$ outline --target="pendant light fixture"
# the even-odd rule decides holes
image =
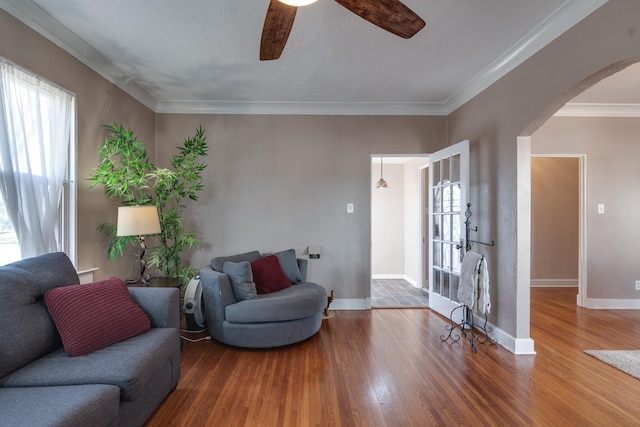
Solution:
[[[380,160],[380,178],[377,183],[376,186],[377,189],[384,189],[388,188],[388,184],[387,183],[383,178],[383,157],[381,157]]]

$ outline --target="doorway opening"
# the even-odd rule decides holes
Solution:
[[[428,155],[424,154],[409,155],[387,154],[373,154],[371,160],[371,308],[428,308],[428,251],[426,243],[428,226],[425,222],[428,214],[428,198],[426,194],[428,187]],[[387,183],[386,188],[378,188],[377,184],[382,179]]]
[[[535,137],[532,143],[531,173],[531,287],[562,288],[575,288],[577,305],[583,307],[583,299],[586,294],[584,275],[586,271],[586,155],[574,154],[536,154]]]
[[[640,115],[634,110],[627,111],[615,102],[600,104],[591,102],[590,108],[576,108],[585,105],[581,97],[589,96],[592,89],[602,93],[615,87],[624,87],[617,78],[625,70],[633,74],[636,70],[632,63],[638,59],[628,59],[611,65],[594,73],[563,92],[549,108],[567,103],[553,116],[549,110],[533,120],[523,132],[526,136],[517,137],[517,231],[518,249],[517,278],[516,337],[530,337],[531,251],[531,218],[529,210],[531,206],[531,165],[532,139],[536,140],[537,153],[578,152],[589,157],[589,188],[583,187],[580,252],[577,305],[591,309],[627,309],[640,308],[640,304],[633,297],[633,289],[628,285],[634,278],[633,261],[625,263],[626,257],[618,255],[633,253],[635,248],[628,244],[628,228],[625,224],[634,222],[633,211],[628,205],[628,192],[620,189],[619,183],[633,180],[627,176],[622,180],[613,178],[611,171],[627,170],[632,172],[638,169],[631,163],[635,157],[633,151],[637,144],[629,143],[637,136],[637,119]],[[615,221],[606,221],[609,206],[625,206]],[[516,342],[515,354],[533,352],[533,340],[521,339],[528,347],[521,352]],[[616,150],[626,153],[617,157],[615,168],[611,168],[611,153]],[[586,164],[584,160],[580,179],[586,183]],[[587,233],[589,237],[589,254],[587,254]],[[538,146],[539,140],[545,140],[545,145]],[[587,281],[587,266],[589,262],[589,277]]]

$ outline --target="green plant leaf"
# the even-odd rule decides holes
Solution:
[[[181,201],[186,200],[198,201],[198,193],[204,188],[202,173],[207,165],[201,160],[208,155],[205,132],[200,125],[196,130],[194,136],[185,138],[181,146],[177,147],[178,153],[170,159],[171,168],[158,168],[149,160],[146,148],[138,141],[132,130],[115,122],[104,126],[107,132],[103,146],[99,149],[100,161],[88,179],[93,182],[89,187],[103,186],[105,195],[109,198],[120,199],[122,205],[157,205],[159,212],[159,216],[162,232],[152,240],[156,243],[148,245],[148,264],[158,269],[167,276],[187,281],[196,274],[192,267],[182,266],[182,258],[186,250],[198,248],[199,242],[192,231],[183,229],[182,210],[187,206]],[[138,244],[138,238],[134,236],[117,237],[115,224],[103,224],[98,229],[110,239],[107,255],[113,261],[122,256],[126,248]]]

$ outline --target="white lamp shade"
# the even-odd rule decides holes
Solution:
[[[280,2],[288,5],[297,7],[309,5],[316,2],[318,0],[279,0]]]
[[[143,206],[126,206],[118,208],[117,231],[117,236],[137,236],[157,234],[161,232],[157,208],[155,205],[147,205]]]

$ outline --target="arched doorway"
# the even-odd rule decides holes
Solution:
[[[603,80],[619,72],[636,63],[640,62],[640,58],[634,58],[612,64],[595,73],[579,82],[563,93],[539,116],[528,125],[523,136],[519,137],[517,142],[518,158],[518,238],[520,255],[518,269],[520,293],[529,293],[531,289],[523,289],[531,283],[530,267],[529,263],[531,258],[530,245],[531,216],[530,218],[531,198],[530,190],[531,182],[531,136],[549,120],[554,113],[577,95]],[[624,299],[608,298],[588,298],[587,267],[588,258],[586,252],[587,242],[583,240],[580,255],[579,290],[577,304],[589,308],[637,308],[634,302],[629,302]],[[520,321],[529,323],[530,316],[528,299],[522,298],[518,300],[517,309]],[[595,214],[595,205],[602,209],[600,213],[604,213],[604,203],[592,199],[589,204],[584,203],[583,208]],[[580,225],[582,238],[586,239],[590,227],[586,223],[588,217],[584,214]],[[633,283],[629,277],[616,278],[625,282]],[[599,199],[593,197],[585,190],[585,197],[593,199]],[[603,281],[602,277],[597,277],[594,282]],[[592,224],[591,228],[597,228]],[[586,184],[586,173],[584,179]],[[593,245],[597,247],[602,245]]]

